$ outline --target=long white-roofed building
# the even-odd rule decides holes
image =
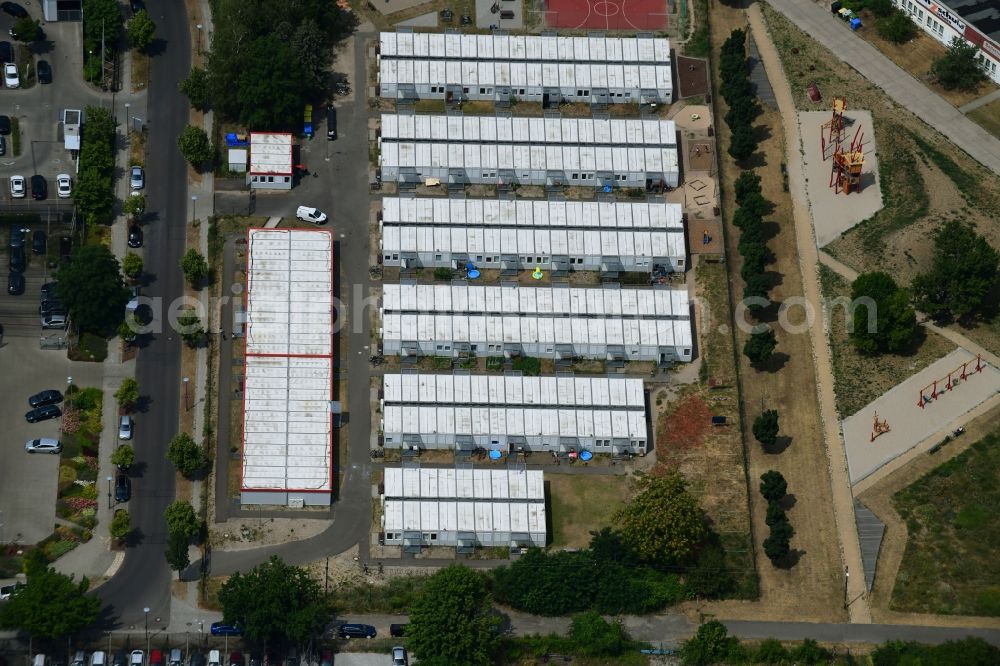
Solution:
[[[567,286],[531,287],[513,285],[427,284],[384,284],[380,314],[384,354],[407,356],[528,356],[559,359],[594,358],[615,361],[653,361],[663,365],[691,361],[693,348],[689,298],[686,290],[663,288],[636,289],[571,287]]]
[[[477,547],[544,547],[547,543],[543,471],[519,469],[430,468],[413,465],[389,467],[384,470],[382,536],[386,545],[401,546],[410,553],[429,546],[454,546],[461,552],[470,552]]]
[[[683,272],[687,263],[682,205],[668,202],[567,201],[441,198],[385,197],[381,217],[383,265],[408,269],[435,267],[461,268],[470,261],[478,267],[517,270],[539,267],[546,271],[597,270],[610,274],[626,271],[657,272]]]
[[[444,99],[450,102],[477,100],[498,102],[529,101],[556,104],[564,101],[602,104],[619,103],[669,103],[673,102],[670,44],[665,38],[626,36],[557,36],[489,34],[419,33],[402,31],[380,33],[378,83],[380,96],[399,100]]]
[[[382,117],[379,139],[379,166],[383,180],[418,185],[433,179],[451,186],[469,184],[509,185],[578,186],[600,188],[629,187],[677,187],[679,177],[676,125],[673,121],[658,119],[524,117],[396,114],[384,113]]]
[[[245,307],[246,331],[241,503],[295,506],[330,504],[333,490],[332,451],[333,407],[333,241],[331,232],[312,230],[251,229],[248,233],[246,301]]]
[[[506,454],[524,451],[579,452],[586,450],[598,453],[645,455],[651,441],[642,379],[619,376],[603,377],[585,377],[569,374],[540,377],[528,377],[517,374],[474,375],[457,372],[453,374],[388,374],[384,376],[380,404],[382,411],[381,427],[384,446],[406,450],[449,449],[465,453],[488,450]]]

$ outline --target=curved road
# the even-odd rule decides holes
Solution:
[[[143,607],[150,607],[150,617],[170,617],[171,573],[165,559],[166,528],[162,512],[173,499],[175,470],[165,457],[169,440],[177,431],[180,384],[180,338],[168,331],[152,335],[150,341],[138,354],[136,376],[144,394],[149,397],[148,410],[137,419],[136,471],[138,488],[130,507],[136,536],[119,571],[96,592],[110,607],[109,616],[122,626],[140,625],[144,618]],[[187,187],[187,167],[176,146],[176,139],[188,120],[188,103],[178,90],[178,82],[187,76],[190,66],[190,42],[184,3],[167,0],[148,0],[148,10],[157,25],[157,36],[163,43],[163,50],[151,60],[150,86],[147,97],[149,134],[146,179],[147,220],[145,231],[145,266],[151,282],[144,290],[145,296],[162,298],[164,305],[182,294],[183,286],[179,263],[185,242]]]

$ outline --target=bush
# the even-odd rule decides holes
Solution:
[[[125,276],[134,280],[141,275],[144,267],[144,263],[142,257],[135,253],[128,252],[122,261],[122,271]]]
[[[753,333],[745,342],[743,350],[744,355],[754,364],[761,364],[770,359],[776,346],[776,337],[774,331],[769,328],[766,331]]]
[[[178,330],[183,340],[189,347],[193,348],[201,344],[204,339],[206,332],[199,317],[195,315],[193,310],[189,309],[177,318]]]
[[[946,53],[933,61],[930,71],[940,85],[948,90],[974,90],[987,78],[982,65],[978,58],[980,50],[976,46],[967,42],[962,37],[954,37]]]
[[[774,470],[770,470],[761,475],[759,490],[764,499],[770,502],[778,501],[785,497],[787,490],[787,482],[780,472]]]
[[[125,538],[131,530],[130,516],[127,510],[123,509],[116,510],[109,529],[111,537],[121,540]]]
[[[772,446],[776,443],[779,430],[779,416],[775,409],[766,410],[756,417],[752,427],[753,434],[759,443],[766,447]]]
[[[127,27],[129,40],[130,45],[145,53],[153,42],[156,25],[149,16],[148,12],[144,8],[137,13],[133,17],[129,22]]]
[[[734,645],[738,644],[737,638],[729,637],[726,627],[720,621],[714,620],[701,625],[694,636],[683,643],[681,650],[681,656],[684,664],[695,666],[706,666],[724,661]]]
[[[215,154],[208,135],[204,129],[191,125],[187,125],[178,138],[178,146],[184,158],[195,168],[199,169],[213,160]]]
[[[433,275],[435,280],[444,281],[448,281],[452,280],[454,276],[454,272],[451,268],[443,267],[439,267],[434,269]]]
[[[185,277],[192,287],[196,287],[204,278],[208,276],[209,268],[205,257],[193,248],[188,250],[183,256],[181,260],[180,265]]]
[[[610,623],[606,621],[594,610],[576,616],[572,619],[569,637],[576,644],[578,653],[586,656],[597,657],[613,657],[622,655],[630,646],[630,640],[620,620]]]
[[[135,452],[132,446],[128,444],[122,444],[116,448],[111,457],[111,462],[120,469],[127,469],[133,465],[135,461]]]
[[[127,377],[122,380],[118,390],[113,394],[120,408],[126,411],[131,411],[139,399],[139,387],[138,382],[133,378]]]
[[[788,650],[783,646],[781,642],[773,638],[769,638],[762,640],[753,652],[753,657],[754,663],[769,664],[779,664],[784,663],[788,660],[789,656]]]
[[[193,440],[191,436],[186,433],[180,433],[171,440],[168,448],[167,457],[184,476],[189,478],[201,472],[209,463],[203,447]]]
[[[878,34],[883,38],[891,42],[898,44],[902,44],[911,40],[917,33],[917,27],[910,17],[906,13],[897,10],[891,13],[886,17],[876,20],[875,27]]]
[[[522,372],[526,376],[537,376],[540,374],[541,368],[540,360],[538,358],[517,356],[513,362],[513,368]]]
[[[187,97],[191,106],[196,109],[201,110],[207,110],[209,103],[209,99],[208,78],[205,70],[200,68],[192,68],[187,78],[179,83],[180,92]]]

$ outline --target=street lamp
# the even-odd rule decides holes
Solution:
[[[127,137],[129,136],[131,123],[130,110],[130,103],[125,103],[126,127],[126,133]]]
[[[148,619],[148,615],[150,611],[150,607],[144,607],[145,630],[146,642],[146,652],[148,656],[149,650],[149,636]]]
[[[184,376],[183,380],[184,390],[184,397],[185,409],[186,411],[190,409],[189,404],[189,377]]]
[[[199,23],[196,27],[197,27],[198,31],[198,45],[197,43],[198,54],[201,55],[202,53],[202,33],[203,25]]]
[[[67,393],[69,393],[72,386],[73,379],[72,376],[68,376],[67,379]]]
[[[113,479],[111,475],[107,476],[108,488],[108,505],[109,511],[112,507],[112,481]]]
[[[198,198],[197,195],[192,195],[191,199],[192,201],[192,223],[195,221],[196,217],[196,203]]]

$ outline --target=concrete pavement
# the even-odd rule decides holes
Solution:
[[[991,103],[1000,99],[1000,89],[998,89],[966,104],[960,107],[959,110],[961,113],[966,114],[980,107]]]
[[[961,112],[891,61],[873,46],[848,30],[828,9],[828,5],[794,0],[767,0],[771,6],[825,47],[880,88],[900,105],[940,132],[956,145],[992,171],[1000,174],[1000,141],[965,116]]]

